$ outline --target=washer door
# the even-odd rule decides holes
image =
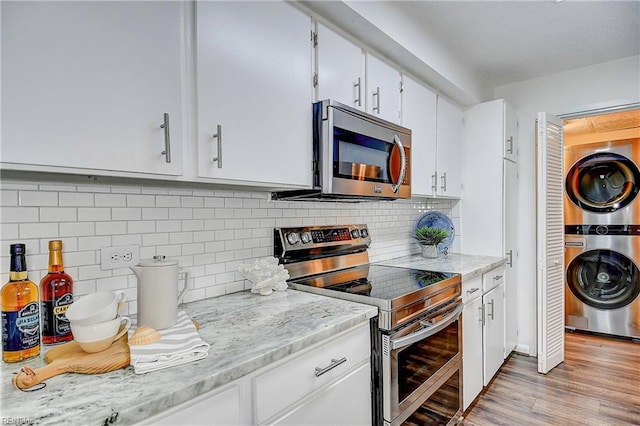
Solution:
[[[567,284],[571,292],[584,303],[595,308],[607,310],[621,308],[631,303],[640,293],[639,272],[638,268],[631,259],[618,252],[604,249],[586,251],[579,255],[570,262],[567,268]]]
[[[621,155],[613,153],[596,153],[584,157],[573,165],[566,176],[566,191],[570,200],[579,207],[588,211],[600,213],[607,213],[619,210],[631,203],[638,193],[638,185],[640,185],[640,173],[636,165],[629,159]]]

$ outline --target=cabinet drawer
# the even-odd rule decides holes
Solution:
[[[483,275],[483,292],[486,292],[499,285],[504,283],[506,269],[505,266],[500,266],[484,274]]]
[[[253,384],[256,398],[256,417],[257,423],[262,423],[289,406],[319,388],[344,375],[354,367],[365,360],[369,360],[371,351],[369,323],[367,323],[354,330],[303,353],[296,357],[256,377]],[[317,376],[317,369],[325,369],[333,364],[338,364],[343,358],[347,360],[338,365]]]
[[[471,279],[465,280],[462,283],[462,299],[465,304],[483,295],[483,276],[478,276]]]

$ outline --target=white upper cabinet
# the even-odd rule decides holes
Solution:
[[[183,38],[181,2],[1,2],[2,120],[1,155],[2,168],[75,173],[119,174],[130,172],[165,176],[182,174],[182,101]],[[169,125],[162,127],[166,113]]]
[[[196,4],[197,104],[198,176],[241,182],[255,182],[286,186],[311,186],[312,110],[310,30],[311,18],[287,3],[270,1],[266,2],[200,2]]]
[[[411,181],[412,195],[423,196],[431,196],[436,195],[435,188],[436,152],[436,94],[410,77],[402,75],[402,125],[412,130],[411,165]]]
[[[366,51],[366,111],[381,118],[394,123],[400,123],[400,74],[398,70],[379,59]]]
[[[317,22],[317,44],[316,48],[317,60],[317,92],[316,101],[332,99],[344,104],[364,111],[365,107],[364,54],[361,48],[322,24]]]
[[[437,102],[437,137],[436,194],[443,197],[460,198],[462,195],[462,170],[461,166],[462,146],[462,111],[442,97],[438,97]]]

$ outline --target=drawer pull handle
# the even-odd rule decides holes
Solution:
[[[346,362],[347,361],[346,357],[344,357],[340,359],[331,359],[331,364],[328,366],[324,368],[316,367],[315,370],[315,376],[318,377],[326,373],[336,367]]]
[[[467,290],[468,295],[469,294],[472,294],[479,290],[479,288],[473,288],[469,290]]]
[[[493,279],[497,281],[502,279],[503,277],[503,275],[496,275],[498,276],[494,276]]]

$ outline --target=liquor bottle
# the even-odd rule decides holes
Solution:
[[[3,362],[18,362],[36,356],[40,353],[40,323],[38,291],[38,287],[28,279],[24,244],[11,244],[10,249],[10,280],[2,287],[1,297],[2,340]]]
[[[54,344],[69,341],[73,339],[69,322],[66,317],[66,311],[73,302],[73,280],[64,270],[62,252],[62,240],[49,241],[49,259],[48,274],[41,279],[40,286],[42,324],[42,344]]]

